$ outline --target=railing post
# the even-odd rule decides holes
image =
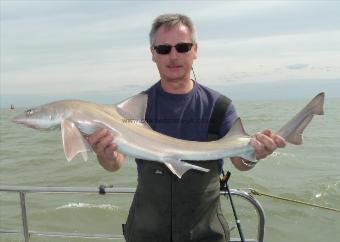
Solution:
[[[23,232],[25,240],[25,242],[30,242],[30,236],[28,228],[27,215],[26,210],[25,193],[21,191],[19,193],[20,197],[21,211],[22,220],[23,228]]]
[[[256,210],[258,217],[259,221],[258,219],[258,242],[263,242],[264,240],[265,219],[264,211],[259,201],[245,191],[240,191],[236,189],[231,189],[230,191],[231,195],[235,195],[239,196],[243,198],[252,204]],[[221,194],[223,194],[222,192],[221,190]]]

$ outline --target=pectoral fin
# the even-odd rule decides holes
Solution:
[[[176,160],[172,159],[170,162],[170,160],[165,162],[165,164],[171,171],[174,174],[179,178],[181,178],[188,170],[193,169],[205,172],[207,172],[210,170],[199,166],[198,166],[185,162],[184,162],[180,160]]]
[[[85,161],[87,160],[87,151],[91,151],[91,148],[88,142],[79,130],[71,120],[63,120],[61,124],[62,137],[64,150],[65,155],[68,161],[70,161],[80,152],[82,156]]]

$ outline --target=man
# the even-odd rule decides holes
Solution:
[[[200,166],[210,169],[208,173],[190,170],[180,180],[170,172],[163,164],[150,161],[137,160],[138,176],[138,186],[124,230],[126,241],[143,242],[157,241],[166,242],[204,241],[211,242],[224,242],[229,241],[229,229],[221,211],[219,196],[219,177],[222,167],[222,161],[211,161],[201,162]],[[209,135],[208,124],[212,115],[214,107],[220,95],[219,93],[201,85],[190,78],[193,62],[197,57],[197,46],[193,24],[187,16],[176,14],[160,15],[155,19],[150,34],[150,48],[152,59],[156,64],[160,75],[160,81],[147,90],[148,98],[148,104],[146,112],[146,119],[151,127],[158,132],[181,139],[200,141],[207,141]],[[107,130],[103,129],[96,132],[89,137],[89,141],[101,165],[109,171],[116,171],[122,166],[124,158],[123,154],[116,152],[117,147],[114,143],[114,137]],[[255,149],[257,159],[265,158],[273,152],[276,148],[285,146],[285,140],[281,137],[274,134],[268,129],[255,134],[251,142]],[[218,136],[222,137],[226,134],[237,117],[234,105],[230,103],[224,115]],[[254,167],[252,163],[237,157],[232,157],[231,160],[235,167],[241,170],[248,170]]]

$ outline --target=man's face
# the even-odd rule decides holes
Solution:
[[[155,35],[154,44],[151,48],[152,56],[152,60],[156,63],[162,80],[172,82],[185,81],[190,79],[190,73],[192,66],[193,60],[196,59],[197,53],[197,46],[196,44],[192,47],[190,51],[183,53],[179,53],[173,46],[169,54],[158,54],[153,48],[153,46],[163,45],[165,44],[169,45],[174,46],[179,43],[193,43],[191,36],[190,30],[185,26],[181,24],[178,24],[172,27],[163,26],[159,28]]]

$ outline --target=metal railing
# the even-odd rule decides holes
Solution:
[[[135,194],[135,188],[113,187],[106,187],[102,186],[98,187],[40,187],[18,186],[0,186],[0,192],[10,192],[19,194],[21,209],[22,226],[23,230],[22,232],[17,231],[3,230],[0,227],[0,234],[22,234],[25,242],[30,242],[30,238],[33,234],[34,236],[53,237],[83,238],[109,239],[114,240],[120,239],[120,240],[124,239],[124,235],[104,234],[69,233],[61,232],[37,232],[29,230],[27,215],[26,200],[26,193],[61,193],[65,194],[70,193],[105,194]],[[244,191],[234,189],[230,189],[230,194],[234,196],[238,196],[244,199],[254,207],[258,216],[258,227],[257,240],[247,240],[247,242],[254,241],[263,242],[264,238],[264,232],[265,220],[264,211],[260,203],[251,195]],[[239,239],[231,239],[230,242],[235,242],[240,241]],[[221,191],[221,195],[225,195],[226,191]]]

